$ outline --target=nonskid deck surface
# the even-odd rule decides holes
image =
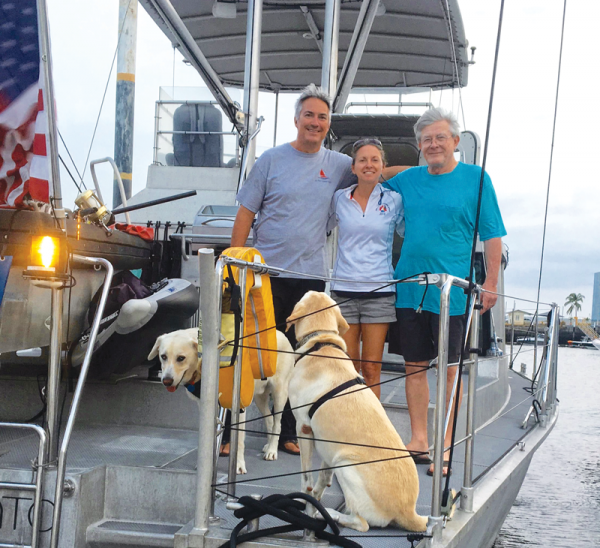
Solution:
[[[134,425],[127,426],[83,423],[76,426],[69,452],[67,474],[104,465],[142,467],[178,471],[192,471],[196,468],[198,434],[195,430]],[[300,458],[280,452],[277,461],[267,462],[262,459],[261,449],[265,442],[264,436],[247,435],[245,456],[248,474],[236,476],[236,495],[290,493],[300,490]],[[475,478],[482,473],[516,443],[526,432],[519,427],[531,402],[523,388],[529,385],[528,381],[511,372],[511,397],[506,409],[512,409],[475,436]],[[3,469],[31,469],[31,461],[37,450],[37,440],[35,436],[2,429],[0,433],[0,474]],[[383,373],[383,379],[395,379],[382,386],[382,401],[394,405],[395,409],[387,408],[395,427],[406,427],[406,412],[398,416],[398,407],[405,403],[404,380],[393,373]],[[379,546],[386,540],[372,535],[396,536],[407,533],[394,527],[374,528],[364,534],[343,528],[342,535],[361,537],[356,539],[362,545],[369,548]],[[426,475],[427,465],[418,465],[420,491],[416,511],[422,515],[430,514],[432,479]],[[458,491],[463,483],[464,443],[455,450],[450,487]],[[343,496],[336,481],[323,497],[324,506],[343,510]],[[230,530],[238,521],[231,511],[226,509],[223,499],[218,497],[215,507],[216,512],[222,519],[222,527]],[[227,458],[218,458],[218,483],[227,482]],[[274,517],[261,518],[261,529],[282,524]],[[394,538],[394,545],[410,546],[406,539]],[[318,469],[322,463],[315,452],[313,468]],[[433,391],[435,384],[435,373],[430,371],[430,386]]]
[[[475,478],[481,474],[527,433],[520,426],[530,404],[530,400],[523,388],[529,386],[529,382],[516,375],[509,374],[511,385],[511,397],[506,409],[515,408],[476,435],[474,463],[474,472]],[[278,461],[271,463],[263,462],[261,450],[264,443],[263,439],[252,438],[247,442],[246,453],[247,475],[237,476],[236,480],[244,482],[236,485],[236,496],[259,494],[265,496],[274,493],[289,493],[299,490],[300,480],[298,475],[251,481],[255,478],[296,472],[300,471],[300,458],[283,453],[279,454]],[[341,535],[356,537],[357,542],[365,547],[374,548],[387,541],[378,535],[393,537],[407,532],[392,526],[385,528],[371,528],[366,534],[345,528],[341,529]],[[420,489],[417,505],[417,512],[421,515],[430,515],[432,478],[426,475],[428,466],[418,464],[417,469],[419,475]],[[453,467],[450,482],[450,488],[459,491],[462,485],[464,474],[464,443],[455,449]],[[325,493],[322,502],[326,508],[342,509],[343,497],[338,483],[334,479],[334,483]],[[238,521],[226,507],[223,500],[219,499],[215,505],[216,513],[225,521],[223,527],[232,528]],[[220,458],[218,466],[218,482],[227,482],[227,459]],[[261,528],[273,527],[283,523],[272,517],[261,518]],[[394,538],[394,545],[411,546],[404,538]],[[322,464],[317,454],[313,458],[313,469],[318,469]],[[393,386],[385,391],[390,393],[394,391]],[[382,401],[386,399],[382,388]],[[404,399],[404,388],[401,392]]]

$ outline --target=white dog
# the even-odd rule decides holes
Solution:
[[[283,333],[277,330],[277,362],[275,375],[264,380],[255,380],[254,401],[264,418],[268,436],[268,442],[263,448],[263,456],[265,460],[276,460],[278,455],[278,443],[281,426],[281,413],[288,398],[288,388],[294,365],[294,359],[292,347]],[[198,348],[198,328],[189,328],[162,335],[158,337],[148,357],[149,361],[159,355],[161,366],[161,381],[169,392],[174,392],[182,384],[194,383],[200,380],[202,360],[197,356]],[[245,443],[245,432],[241,423],[238,437],[237,474],[243,474],[247,472],[244,455]],[[274,417],[269,407],[269,394],[273,396]]]
[[[372,526],[384,527],[393,522],[409,531],[426,531],[427,518],[415,513],[419,484],[416,466],[376,396],[370,389],[361,384],[354,384],[316,408],[310,405],[338,386],[359,377],[352,363],[345,354],[346,345],[338,333],[345,333],[349,327],[332,299],[324,293],[310,291],[300,300],[287,320],[288,326],[295,325],[296,338],[301,346],[297,350],[298,354],[307,353],[297,360],[289,387],[290,402],[297,422],[302,468],[302,490],[320,500],[326,487],[331,485],[333,470],[321,471],[315,486],[310,471],[314,446],[323,460],[322,468],[351,465],[336,469],[335,473],[343,492],[349,515],[333,511],[332,515],[341,525],[365,532]],[[380,461],[365,465],[361,462]],[[331,440],[335,443],[318,440]]]

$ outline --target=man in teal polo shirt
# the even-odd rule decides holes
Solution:
[[[459,125],[454,115],[436,107],[424,113],[414,126],[416,138],[427,165],[411,168],[398,174],[384,184],[402,195],[405,211],[405,238],[395,275],[398,280],[420,272],[447,273],[464,279],[469,275],[471,252],[476,215],[481,171],[481,167],[458,162],[453,155],[460,139]],[[437,287],[429,287],[420,311],[424,288],[417,284],[398,284],[396,301],[397,319],[396,329],[390,333],[390,351],[403,355],[406,362],[406,392],[412,431],[412,437],[406,448],[415,452],[414,460],[418,463],[428,463],[430,459],[417,455],[428,450],[427,415],[429,391],[425,367],[437,356],[440,292]],[[496,293],[502,253],[502,237],[506,235],[494,190],[489,176],[485,172],[479,227],[479,236],[485,247],[487,275],[483,288]],[[449,363],[458,361],[463,339],[466,296],[461,289],[455,287],[451,289],[450,318]],[[495,304],[497,297],[492,293],[482,293],[483,313]],[[448,368],[448,398],[458,368]],[[451,428],[446,434],[445,447],[451,443]]]

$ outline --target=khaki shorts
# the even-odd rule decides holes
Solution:
[[[365,324],[390,323],[396,321],[395,294],[380,297],[368,298],[350,298],[345,296],[341,296],[332,291],[331,296],[339,305],[342,315],[349,324]]]

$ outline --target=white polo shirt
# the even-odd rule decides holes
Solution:
[[[344,189],[338,190],[333,197],[328,228],[333,228],[336,224],[339,228],[337,256],[332,277],[358,281],[354,282],[331,282],[331,290],[336,291],[368,292],[378,288],[377,283],[364,283],[364,281],[384,283],[393,279],[394,271],[392,267],[392,247],[395,230],[400,236],[404,236],[404,209],[401,195],[378,184],[374,187],[364,212],[359,204],[352,196],[357,184]],[[395,285],[376,290],[387,293],[395,292]]]

